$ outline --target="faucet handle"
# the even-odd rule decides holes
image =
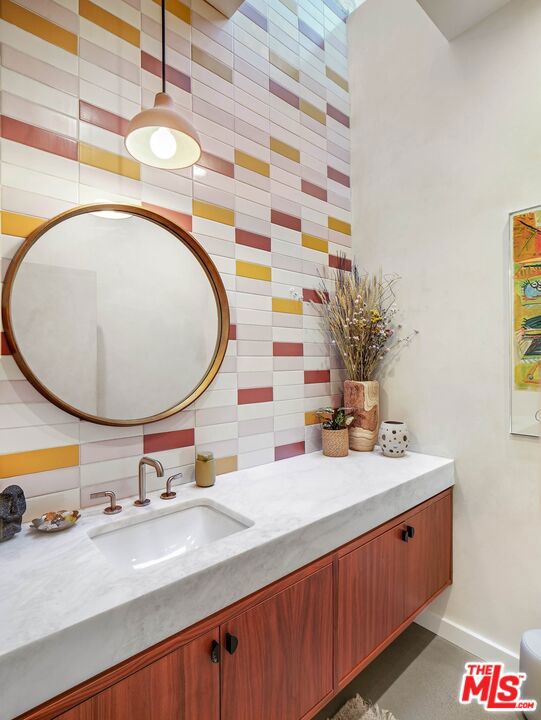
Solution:
[[[166,487],[165,491],[160,496],[160,498],[165,500],[174,499],[177,493],[171,490],[172,483],[173,481],[183,477],[183,473],[179,472],[169,477],[166,482]]]
[[[121,512],[123,506],[117,505],[116,500],[116,493],[113,491],[103,491],[99,492],[91,493],[89,497],[93,499],[104,497],[108,497],[110,500],[110,505],[106,507],[103,511],[106,515],[115,514]]]

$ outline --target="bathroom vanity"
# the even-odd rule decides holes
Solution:
[[[7,549],[7,570],[19,585],[18,608],[16,591],[0,602],[2,612],[13,613],[0,654],[0,676],[3,698],[0,717],[5,720],[18,716],[34,720],[295,720],[309,719],[403,630],[432,599],[451,583],[453,461],[411,453],[399,461],[368,453],[353,453],[348,458],[330,459],[315,453],[221,477],[214,488],[183,487],[173,502],[160,501],[156,493],[149,508],[129,508],[120,520],[92,511],[84,516],[79,526],[56,538],[24,537]],[[220,508],[241,523],[239,531],[167,561],[151,563],[139,569],[114,564],[114,558],[102,552],[94,540],[112,528],[117,532],[152,518],[169,517],[193,505]],[[34,627],[24,627],[24,617],[40,617]],[[48,602],[38,602],[45,582]],[[25,694],[20,694],[20,678],[25,676]],[[50,593],[56,583],[57,595],[52,601]],[[28,582],[35,570],[35,583]]]

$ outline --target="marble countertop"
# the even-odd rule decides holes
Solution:
[[[24,529],[18,537],[0,545],[1,586],[0,591],[0,720],[8,720],[164,639],[316,559],[447,488],[454,484],[454,466],[452,460],[412,453],[400,459],[387,459],[379,453],[351,453],[347,458],[325,458],[318,452],[220,476],[213,488],[201,489],[192,484],[178,487],[176,500],[162,501],[157,493],[151,493],[151,505],[138,509],[125,499],[121,515],[105,516],[101,508],[82,511],[83,516],[74,529],[49,535]],[[129,524],[146,516],[170,512],[196,500],[216,503],[253,522],[253,526],[174,559],[143,570],[121,569],[111,564],[89,538],[109,523]]]

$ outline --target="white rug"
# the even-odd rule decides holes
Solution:
[[[373,705],[363,700],[359,694],[356,697],[348,701],[341,709],[331,720],[397,720],[391,712],[380,709],[377,705]]]

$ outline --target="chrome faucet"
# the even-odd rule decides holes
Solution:
[[[150,499],[146,497],[146,476],[145,465],[153,467],[156,471],[158,477],[163,477],[164,473],[163,466],[161,462],[145,455],[139,462],[138,475],[138,489],[139,495],[138,499],[134,501],[134,505],[140,507],[148,505],[150,503]]]

